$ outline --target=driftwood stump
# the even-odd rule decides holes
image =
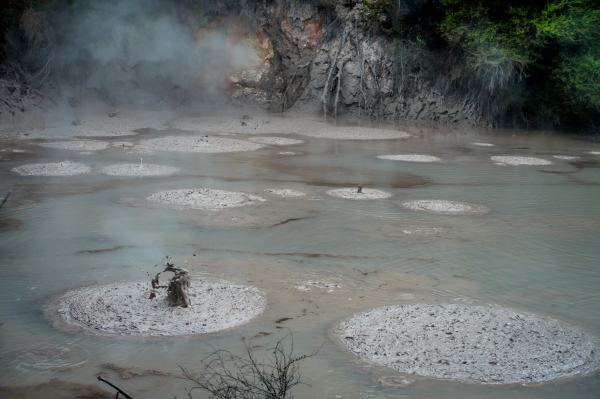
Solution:
[[[161,288],[167,288],[167,300],[170,304],[170,306],[175,306],[188,307],[191,303],[188,291],[190,286],[190,274],[187,269],[176,267],[170,258],[166,257],[167,261],[165,263],[165,270],[157,274],[152,281],[152,286],[154,290]],[[161,286],[159,282],[159,276],[165,272],[172,272],[175,274],[169,282],[168,286]],[[156,293],[152,291],[150,299],[156,298]]]
[[[363,186],[359,185],[358,184],[357,193],[362,193]]]

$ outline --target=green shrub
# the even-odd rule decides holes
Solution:
[[[469,64],[477,70],[489,70],[498,69],[511,71],[514,76],[529,77],[525,82],[535,94],[521,105],[534,113],[538,107],[543,112],[559,116],[563,120],[599,117],[600,110],[600,3],[594,0],[566,0],[534,1],[506,0],[502,1],[458,0],[440,0],[446,8],[445,18],[438,26],[439,33],[449,42],[460,46],[465,52]]]

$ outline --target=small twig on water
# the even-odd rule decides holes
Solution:
[[[0,208],[2,208],[7,201],[10,195],[10,193],[9,191],[0,205]]]

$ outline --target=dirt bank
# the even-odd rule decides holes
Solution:
[[[33,399],[114,399],[114,392],[109,392],[102,389],[95,385],[87,385],[68,382],[55,378],[43,384],[16,387],[0,386],[0,397],[5,398],[13,398],[18,399],[22,398]]]

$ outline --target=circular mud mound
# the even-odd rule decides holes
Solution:
[[[474,204],[443,200],[409,200],[399,203],[404,207],[412,210],[433,212],[437,213],[456,214],[480,214],[487,213],[489,209],[483,206]]]
[[[89,173],[92,170],[89,166],[79,163],[68,161],[57,163],[44,163],[23,165],[12,169],[13,172],[23,176],[71,176]]]
[[[412,154],[408,155],[385,155],[379,156],[376,158],[387,160],[403,161],[412,162],[438,162],[442,160],[438,157],[427,155]]]
[[[536,166],[545,165],[552,165],[552,162],[544,159],[538,158],[529,157],[511,156],[492,156],[491,160],[495,162],[500,163],[511,165],[538,165]]]
[[[105,167],[101,170],[101,173],[113,176],[159,176],[170,175],[178,171],[178,168],[169,166],[146,164],[122,164],[118,165],[112,165]]]
[[[261,197],[250,195],[240,192],[233,192],[215,189],[182,189],[178,190],[161,191],[146,198],[150,201],[168,204],[183,206],[195,209],[222,209],[238,207],[254,204],[258,202],[267,201]]]
[[[598,342],[591,336],[577,328],[557,320],[544,318],[528,313],[520,313],[508,308],[443,304],[430,305],[420,304],[383,307],[355,315],[337,326],[336,334],[344,346],[352,352],[377,364],[393,368],[404,373],[476,383],[503,384],[546,381],[582,374],[597,369],[600,363]]]
[[[333,189],[326,192],[328,195],[340,198],[360,200],[377,199],[382,199],[387,198],[392,196],[392,194],[388,192],[382,190],[367,188],[363,188],[361,193],[358,193],[358,188],[344,188],[340,189]]]
[[[168,336],[214,332],[244,324],[264,311],[266,304],[264,293],[256,288],[226,283],[213,283],[194,281],[189,290],[192,305],[186,308],[171,307],[164,298],[149,299],[151,291],[147,283],[120,283],[101,286],[90,286],[67,292],[58,298],[57,310],[64,322],[81,327],[85,327],[105,332],[125,335]]]
[[[272,145],[290,145],[303,143],[303,141],[294,139],[278,137],[253,137],[248,139],[248,140],[256,143]]]
[[[221,153],[228,152],[251,151],[259,149],[264,147],[264,145],[238,140],[218,137],[179,137],[171,136],[169,137],[143,140],[136,146],[136,150],[148,152],[161,151],[187,152],[206,153]]]
[[[96,151],[103,150],[109,147],[109,143],[104,142],[95,140],[79,140],[77,141],[67,141],[55,142],[41,143],[38,145],[45,147],[51,148],[68,150],[89,151]]]

